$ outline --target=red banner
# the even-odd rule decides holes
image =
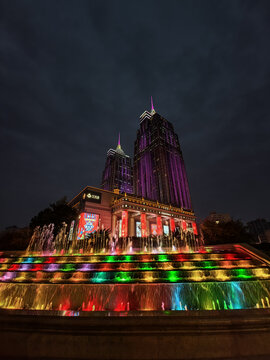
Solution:
[[[195,222],[192,222],[192,226],[194,235],[198,235],[197,226]]]
[[[81,213],[80,215],[80,219],[78,229],[77,239],[79,240],[84,239],[86,235],[94,232],[98,230],[99,220],[99,216],[98,214],[86,213]]]
[[[157,216],[156,220],[157,224],[157,235],[163,235],[162,222],[161,216]]]
[[[182,220],[182,228],[185,232],[187,229],[187,225],[185,220]]]
[[[170,218],[170,229],[173,233],[175,230],[175,223],[174,218]]]
[[[146,220],[146,215],[145,213],[141,213],[141,237],[146,237],[147,235]]]
[[[121,233],[121,237],[127,237],[128,235],[128,211],[122,211],[122,220]]]

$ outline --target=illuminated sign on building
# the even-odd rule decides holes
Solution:
[[[71,223],[69,232],[68,241],[72,241],[74,228],[75,223],[74,219]]]
[[[141,237],[141,222],[137,221],[136,224],[136,235],[137,237]]]
[[[151,234],[155,236],[157,236],[157,224],[151,224]]]
[[[121,237],[122,231],[122,220],[121,218],[118,222],[118,236]]]
[[[86,194],[86,200],[89,201],[97,203],[101,203],[101,193],[92,191],[88,191]]]
[[[99,220],[99,215],[90,213],[81,213],[79,223],[77,238],[79,240],[84,239],[86,235],[94,232],[98,230]]]
[[[164,236],[165,235],[169,235],[169,226],[167,225],[163,225]]]

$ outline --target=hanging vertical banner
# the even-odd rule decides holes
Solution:
[[[122,227],[122,219],[121,219],[117,221],[118,232],[118,236],[121,237],[122,235],[122,229],[121,231]]]
[[[71,223],[69,232],[68,241],[72,241],[73,237],[73,234],[75,221],[73,220]]]
[[[78,231],[77,238],[79,240],[84,239],[86,235],[94,232],[98,230],[99,220],[99,216],[98,214],[86,213],[81,213],[80,216]]]
[[[161,216],[157,216],[156,220],[157,224],[157,235],[163,235],[162,222]]]
[[[171,232],[174,232],[175,230],[175,223],[174,218],[170,218],[170,228]]]
[[[122,220],[121,233],[121,237],[127,237],[128,235],[128,211],[122,211]]]
[[[163,231],[164,235],[168,236],[169,234],[169,226],[165,224],[164,226],[163,224]]]
[[[142,237],[146,237],[147,236],[146,221],[146,215],[145,213],[141,213],[141,235]]]
[[[192,222],[192,226],[194,235],[198,235],[197,226],[195,222]]]
[[[187,229],[187,225],[185,220],[182,220],[182,228],[185,232]]]
[[[157,236],[157,224],[151,224],[151,235]]]
[[[137,237],[141,237],[141,222],[137,221],[136,222],[136,235]]]

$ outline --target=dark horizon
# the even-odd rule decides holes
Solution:
[[[150,97],[153,96],[155,110],[173,124],[183,152],[194,210],[200,220],[213,211],[227,214],[246,221],[262,218],[269,220],[270,101],[270,52],[269,48],[270,26],[270,3],[266,1],[182,1],[147,1],[143,4],[121,1],[79,1],[38,2],[30,1],[2,1],[0,5],[1,20],[0,69],[2,91],[0,99],[1,111],[1,191],[2,207],[0,229],[13,225],[24,226],[41,210],[66,195],[70,200],[87,185],[99,187],[108,149],[117,147],[118,132],[121,132],[121,144],[125,153],[133,157],[133,149],[140,116],[145,110],[150,110]]]

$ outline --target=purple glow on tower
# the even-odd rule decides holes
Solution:
[[[126,155],[121,147],[120,138],[120,134],[119,132],[118,140],[118,144],[115,150],[110,148],[107,153],[107,157],[105,166],[102,177],[102,183],[101,187],[106,190],[112,191],[115,189],[119,189],[121,193],[126,193],[133,194],[133,183],[132,162],[130,156]]]
[[[140,128],[137,133],[137,138],[135,142],[134,161],[134,193],[145,198],[180,207],[191,210],[192,208],[184,161],[179,143],[178,137],[174,130],[173,125],[154,111],[152,96],[151,99],[151,114],[146,110],[141,117]]]

